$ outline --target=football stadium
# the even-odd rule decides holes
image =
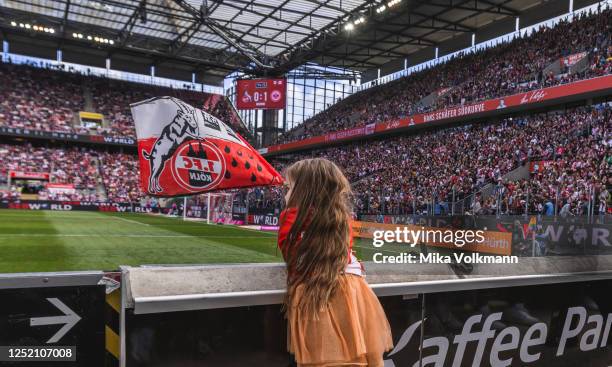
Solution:
[[[124,367],[189,366],[385,366],[568,366],[609,367],[612,361],[612,0],[0,0],[0,331],[0,366]]]

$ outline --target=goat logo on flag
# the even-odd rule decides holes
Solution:
[[[276,185],[282,183],[282,177],[263,157],[225,123],[204,111],[195,108],[178,99],[171,97],[157,97],[130,105],[135,123],[139,154],[141,186],[145,192],[158,196],[171,196],[186,195],[215,190],[255,186]]]

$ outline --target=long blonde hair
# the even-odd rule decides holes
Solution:
[[[351,193],[350,184],[340,169],[333,162],[320,158],[298,161],[286,169],[286,177],[293,185],[291,194],[286,203],[288,208],[297,208],[297,216],[283,245],[283,252],[288,268],[286,304],[288,307],[298,285],[303,286],[303,295],[298,306],[308,313],[316,313],[324,308],[337,287],[340,275],[348,261],[348,243],[349,245],[351,207],[350,202]]]

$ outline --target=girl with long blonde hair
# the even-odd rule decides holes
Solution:
[[[295,163],[286,169],[286,209],[281,213],[278,243],[287,265],[287,295],[285,303],[286,316],[288,320],[288,349],[295,356],[298,366],[311,367],[334,366],[383,366],[382,354],[392,348],[390,327],[380,303],[365,281],[363,268],[352,252],[351,209],[351,189],[346,177],[336,165],[328,160],[318,158],[303,160]]]

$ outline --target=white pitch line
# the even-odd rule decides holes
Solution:
[[[139,222],[137,221],[124,218],[120,217],[112,216],[110,217],[112,218],[124,221],[130,223],[138,224],[148,226],[150,226],[150,224]]]
[[[235,226],[233,227],[241,230],[254,232],[264,234],[268,236],[277,236],[277,233],[272,233],[269,231],[258,230],[249,228],[245,228],[237,225],[232,225]]]

